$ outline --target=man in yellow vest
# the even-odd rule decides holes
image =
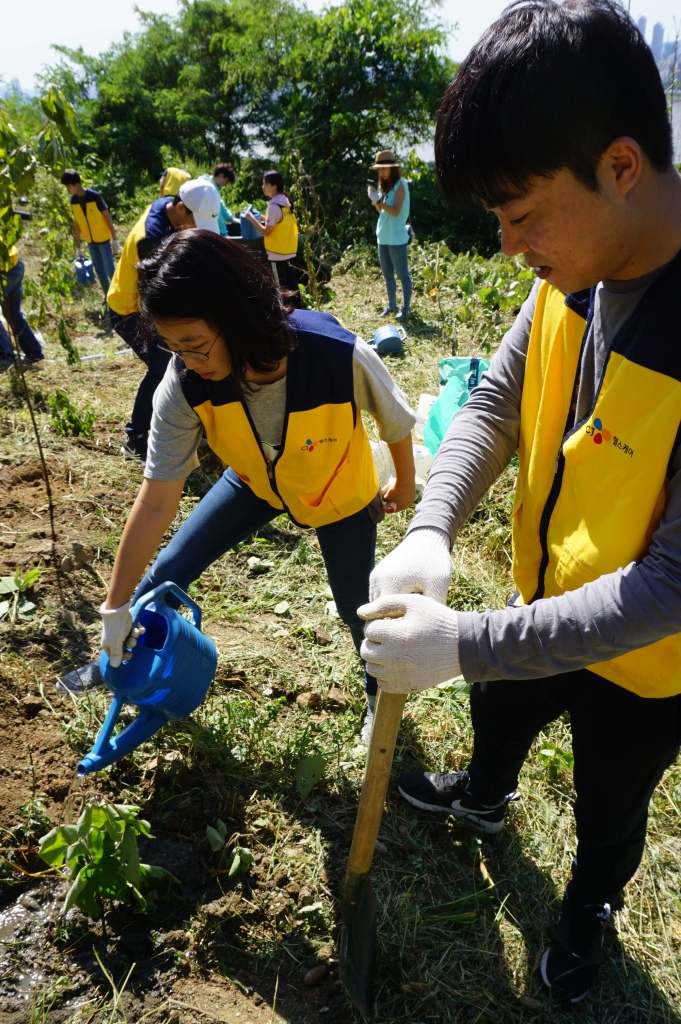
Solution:
[[[151,253],[166,236],[185,228],[202,228],[219,234],[220,195],[211,183],[195,179],[180,184],[178,193],[172,198],[162,197],[150,204],[129,232],[107,296],[111,326],[145,364],[146,372],[139,386],[130,418],[125,428],[126,438],[120,450],[124,456],[146,461],[148,432],[151,423],[153,395],[164,374],[170,355],[158,347],[158,337],[155,332],[146,330],[138,314],[138,286],[137,263]]]
[[[79,173],[72,168],[64,172],[60,180],[71,197],[72,212],[74,217],[74,233],[77,257],[82,258],[82,241],[86,242],[91,259],[105,298],[114,272],[113,254],[119,255],[121,251],[112,218],[106,203],[99,192],[93,189],[85,189],[82,185]]]
[[[679,340],[681,277],[681,180],[672,163],[672,137],[663,88],[651,51],[623,6],[613,0],[531,0],[508,8],[465,58],[440,107],[436,138],[436,166],[442,190],[457,204],[481,202],[500,219],[502,250],[535,270],[537,282],[479,385],[452,424],[435,461],[422,502],[403,542],[373,571],[362,655],[384,691],[415,692],[462,674],[471,687],[474,746],[469,765],[451,773],[402,772],[397,787],[410,803],[429,812],[450,815],[487,834],[499,832],[536,733],[568,711],[574,758],[576,853],[553,939],[541,956],[541,977],[554,999],[575,1003],[586,996],[598,973],[605,927],[643,855],[649,801],[656,786],[678,754],[681,737],[681,347]],[[519,464],[513,519],[513,573],[517,591],[505,609],[458,612],[445,605],[451,572],[450,549],[462,525],[517,451]]]

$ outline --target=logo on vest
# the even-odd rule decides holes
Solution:
[[[612,438],[611,432],[603,428],[602,422],[599,418],[595,418],[592,424],[587,425],[586,430],[587,435],[591,436],[594,442],[599,445],[604,442],[609,442]]]
[[[591,437],[594,443],[598,445],[612,441],[613,446],[619,449],[626,455],[633,457],[633,449],[611,433],[611,432],[604,428],[600,418],[594,418],[593,423],[586,426],[586,434]]]
[[[322,438],[314,442],[308,438],[303,446],[301,446],[301,450],[311,452],[317,447],[325,443],[337,443],[337,438],[328,438]]]

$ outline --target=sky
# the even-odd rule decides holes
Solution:
[[[124,31],[136,31],[139,27],[132,0],[86,0],[85,4],[75,8],[56,3],[52,0],[5,0],[2,4],[2,31],[0,35],[0,75],[7,82],[17,78],[24,90],[33,90],[36,86],[34,75],[46,64],[54,63],[58,57],[50,47],[58,43],[75,49],[81,45],[87,54],[96,55],[107,49],[110,44],[121,39]],[[442,19],[458,29],[450,31],[449,53],[456,60],[461,60],[489,24],[497,18],[506,5],[505,0],[444,0],[441,10]],[[650,42],[653,24],[659,21],[665,26],[665,39],[671,39],[675,36],[674,19],[681,30],[681,0],[630,0],[631,15],[637,20],[642,13],[647,19],[646,37]],[[137,0],[140,9],[157,13],[176,14],[177,0]],[[327,5],[328,0],[308,0],[308,7],[318,10]]]

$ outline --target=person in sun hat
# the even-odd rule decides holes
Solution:
[[[411,432],[415,419],[404,394],[397,388],[377,353],[328,313],[292,309],[263,261],[236,243],[207,232],[187,231],[171,236],[139,266],[141,313],[151,324],[170,361],[155,397],[143,485],[128,519],[116,560],[107,599],[102,608],[104,646],[117,666],[130,628],[130,599],[169,579],[185,588],[223,554],[284,513],[300,526],[315,529],[339,616],[347,625],[358,650],[364,634],[356,609],[368,598],[369,574],[373,566],[377,524],[383,519],[386,502],[401,511],[413,502],[415,487]],[[195,454],[204,430],[209,445],[229,467],[198,505],[138,584],[176,512],[186,476],[199,464]],[[361,411],[373,416],[395,462],[395,480],[381,490]],[[362,732],[366,740],[372,726],[376,681],[365,675],[367,710]]]
[[[421,503],[404,540],[373,572],[363,655],[383,689],[414,692],[462,674],[469,683],[474,742],[471,761],[456,772],[403,771],[397,785],[408,802],[429,812],[450,815],[487,834],[500,832],[524,762],[539,731],[568,711],[574,759],[576,852],[553,938],[541,956],[541,977],[554,999],[576,1004],[586,996],[598,973],[606,924],[642,860],[650,798],[681,744],[681,346],[679,342],[679,295],[681,291],[681,178],[672,164],[672,136],[665,95],[650,48],[623,6],[613,0],[526,0],[510,5],[464,59],[440,106],[435,145],[437,175],[445,195],[462,207],[479,201],[500,220],[502,252],[535,269],[536,284],[478,386],[455,418],[435,460]],[[517,452],[519,465],[513,519],[513,578],[518,591],[504,609],[460,612],[445,606],[451,572],[450,549],[460,528]]]
[[[124,456],[145,461],[149,428],[151,423],[153,395],[164,374],[169,358],[168,354],[158,347],[155,331],[143,330],[138,310],[137,278],[137,263],[152,252],[167,235],[184,228],[200,228],[219,233],[220,193],[210,181],[192,179],[181,184],[178,192],[172,199],[165,197],[157,199],[147,208],[128,234],[107,295],[111,326],[127,345],[131,347],[146,366],[146,372],[139,386],[129,421],[125,428],[126,438],[120,450]]]
[[[407,248],[409,237],[408,223],[410,210],[410,200],[408,183],[401,175],[400,166],[391,150],[382,150],[376,153],[375,163],[369,168],[378,172],[378,188],[368,186],[368,197],[379,214],[376,231],[380,264],[386,286],[388,303],[385,309],[379,315],[383,317],[395,313],[398,321],[406,321],[410,312],[412,285],[408,267]],[[396,280],[396,274],[400,281],[402,289],[402,307],[398,314]]]

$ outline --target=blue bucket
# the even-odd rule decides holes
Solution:
[[[242,213],[240,217],[241,231],[241,235],[244,240],[255,240],[261,238],[261,234]],[[260,214],[253,209],[253,205],[250,204],[247,212],[251,213],[259,219],[262,219]]]

